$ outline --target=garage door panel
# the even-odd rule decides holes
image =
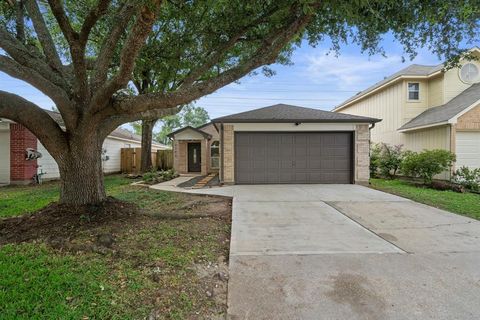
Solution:
[[[351,183],[352,171],[352,134],[347,132],[283,133],[261,132],[254,133],[250,132],[237,132],[235,136],[236,151],[235,158],[236,182],[240,184],[296,183]]]
[[[456,137],[456,152],[457,158],[456,167],[459,168],[465,166],[472,168],[480,168],[480,132],[471,131],[473,132],[457,132]]]

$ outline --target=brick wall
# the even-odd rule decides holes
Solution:
[[[26,156],[26,149],[31,148],[37,150],[37,138],[27,129],[21,125],[16,123],[10,125],[10,179],[12,183],[30,183],[37,170],[37,160],[25,160]]]
[[[369,124],[363,124],[359,125],[356,125],[355,140],[355,184],[368,184],[370,175],[369,167],[370,161],[370,139]]]
[[[473,130],[475,131],[480,130],[480,105],[479,105],[466,113],[460,117],[458,119],[456,127],[457,130]]]

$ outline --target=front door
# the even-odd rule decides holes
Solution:
[[[189,143],[188,146],[188,171],[191,172],[201,172],[201,143]]]

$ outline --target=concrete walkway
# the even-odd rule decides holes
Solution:
[[[232,237],[230,254],[229,307],[229,319],[479,319],[480,275],[480,222],[367,188],[353,185],[270,185],[266,186],[235,186],[188,191],[195,193],[215,194],[233,197]]]

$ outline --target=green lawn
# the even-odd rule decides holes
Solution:
[[[0,188],[0,217],[6,217],[19,215],[33,212],[41,208],[54,201],[58,201],[59,195],[59,185],[57,181],[50,181],[41,185],[13,186],[4,187]],[[121,192],[121,187],[134,182],[119,175],[110,175],[105,177],[105,186],[109,195],[117,197]]]
[[[371,186],[376,189],[397,195],[422,203],[442,209],[455,213],[463,215],[480,220],[480,195],[471,193],[459,193],[452,191],[443,191],[418,187],[406,181],[397,180],[371,179]]]
[[[132,202],[142,208],[142,213],[91,226],[87,222],[75,227],[59,248],[42,236],[27,243],[11,243],[0,245],[0,319],[145,319],[154,312],[159,319],[177,319],[208,318],[226,312],[226,284],[214,276],[219,269],[210,266],[228,258],[230,229],[230,209],[228,200],[215,198],[163,192],[129,185],[132,181],[117,175],[105,177],[108,194],[122,200]],[[6,187],[0,189],[1,214],[5,217],[19,216],[25,213],[31,215],[36,210],[58,199],[58,181],[38,186]],[[113,248],[97,248],[96,239],[99,234],[113,234],[115,241]],[[206,295],[206,291],[224,290],[225,298],[221,292],[212,297]],[[201,214],[202,218],[182,218],[186,214],[193,216]],[[2,239],[2,221],[0,217],[0,244]],[[212,219],[204,216],[211,212]],[[24,218],[20,223],[29,223]],[[172,218],[172,214],[180,218]]]

